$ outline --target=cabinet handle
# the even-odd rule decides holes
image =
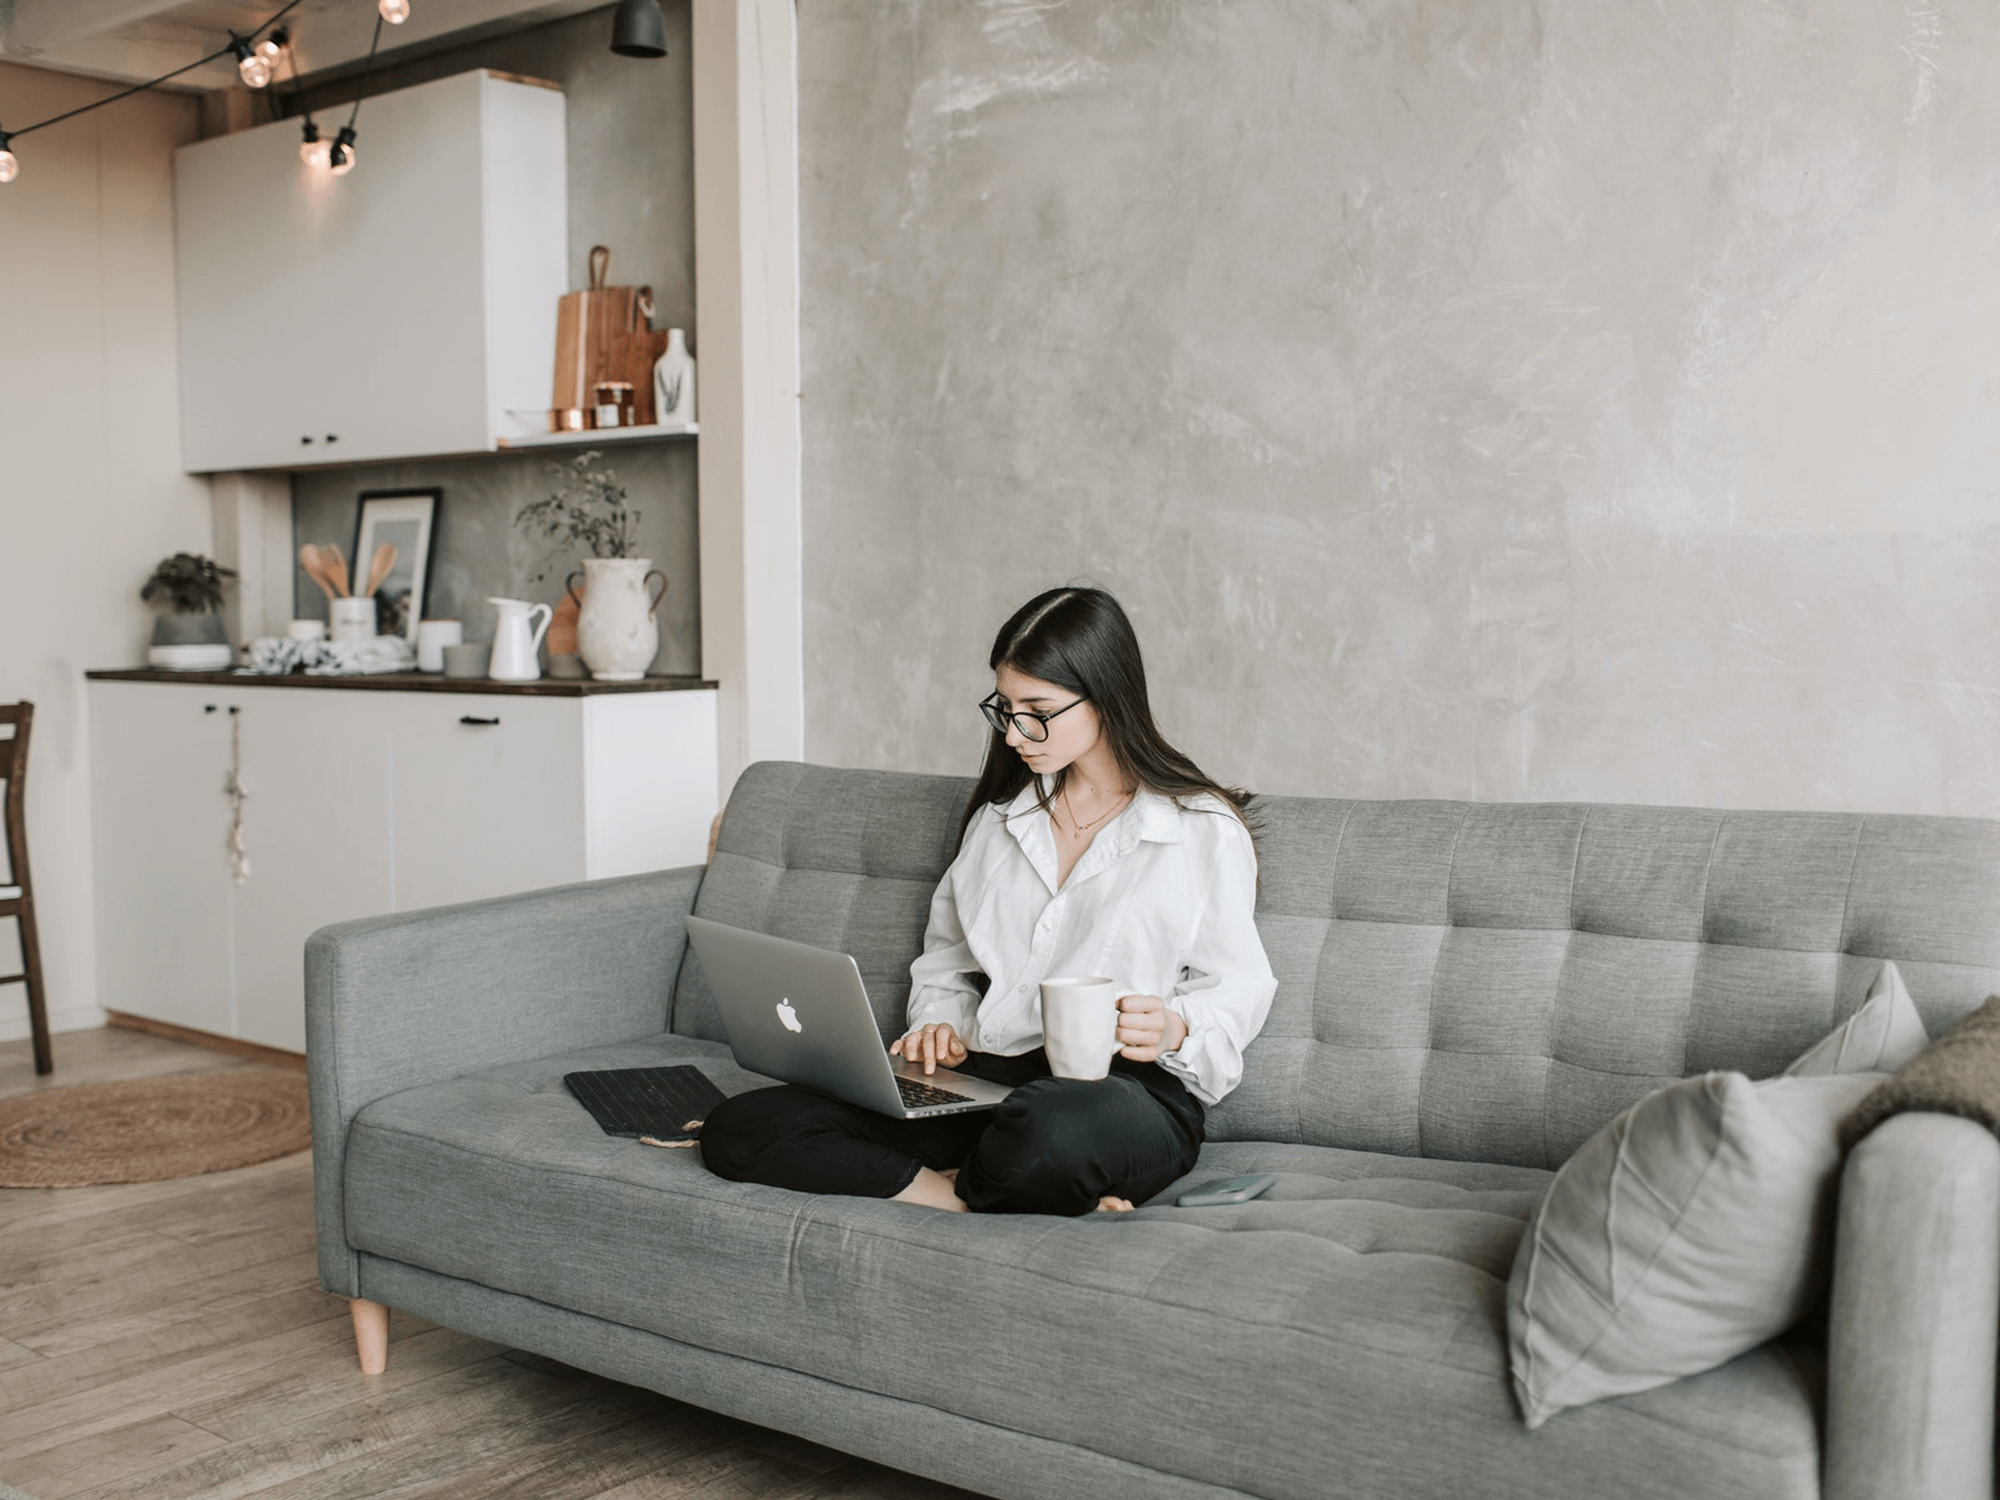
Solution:
[[[459,722],[463,725],[487,727],[485,726],[497,726],[501,723],[499,717],[478,717],[466,715],[460,718]]]

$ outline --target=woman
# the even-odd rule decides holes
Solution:
[[[1203,1138],[1204,1106],[1219,1102],[1241,1079],[1242,1052],[1264,1023],[1276,985],[1253,920],[1257,860],[1241,810],[1248,797],[1215,784],[1162,738],[1151,715],[1139,646],[1121,606],[1103,590],[1061,587],[1034,598],[1003,625],[990,656],[996,691],[979,705],[994,733],[960,827],[959,852],[933,898],[923,955],[913,963],[907,1032],[888,1049],[931,1072],[947,1066],[1016,1088],[994,1111],[899,1121],[791,1085],[738,1095],[712,1112],[701,1134],[704,1159],[720,1176],[809,1191],[878,1196],[954,1211],[1051,1212],[1127,1211],[1193,1168]],[[1119,983],[1118,1052],[1105,1080],[1053,1078],[1040,1040],[1039,985],[1048,976],[1108,974]]]

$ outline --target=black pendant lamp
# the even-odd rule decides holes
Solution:
[[[614,20],[611,50],[620,55],[647,58],[662,58],[667,52],[664,18],[657,0],[620,0]]]

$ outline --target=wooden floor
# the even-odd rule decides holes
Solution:
[[[0,1190],[0,1481],[39,1500],[118,1496],[162,1500],[248,1496],[351,1500],[460,1496],[494,1500],[734,1500],[738,1496],[828,1500],[967,1500],[963,1492],[398,1314],[393,1317],[388,1371],[372,1378],[358,1371],[345,1304],[317,1287],[309,1153],[267,1164],[173,1182],[80,1189]],[[184,1044],[124,1030],[58,1034],[55,1075],[37,1080],[26,1042],[0,1044],[0,1098],[67,1084],[258,1065]]]

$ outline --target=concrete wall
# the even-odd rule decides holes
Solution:
[[[0,334],[0,703],[29,699],[37,705],[28,786],[28,828],[52,1021],[59,1031],[102,1023],[97,1006],[85,669],[142,664],[152,616],[137,591],[160,559],[178,550],[209,550],[208,485],[180,473],[170,151],[196,137],[196,105],[188,98],[149,94],[17,140],[22,175],[0,189],[0,266],[5,268],[4,332]],[[104,96],[114,86],[0,63],[0,96],[15,129]],[[0,986],[0,1041],[28,1035],[23,988]],[[0,922],[0,973],[19,973],[13,921]]]
[[[1167,731],[1217,776],[1270,791],[2000,813],[2000,279],[1999,275],[2000,12],[1979,0],[1890,6],[1856,0],[1592,0],[984,0],[816,0],[800,10],[808,754],[833,763],[971,771],[991,633],[1021,599],[1057,581],[1104,583],[1134,614]]]
[[[689,0],[664,0],[669,54],[661,60],[631,59],[609,52],[610,8],[378,70],[369,91],[379,93],[484,66],[560,82],[567,101],[571,284],[587,286],[589,247],[602,242],[613,249],[612,282],[654,287],[656,327],[686,327],[695,351],[691,38]],[[555,484],[547,463],[575,456],[576,449],[543,454],[502,455],[303,472],[294,479],[294,521],[298,542],[336,542],[351,553],[361,490],[409,487],[443,490],[429,613],[464,619],[468,640],[490,640],[494,613],[484,600],[494,594],[556,602],[565,568],[537,584],[527,581],[541,554],[510,528],[522,505],[547,495]],[[604,458],[644,514],[640,532],[647,552],[671,581],[659,615],[662,643],[653,671],[690,674],[701,670],[695,446],[683,443],[606,448]],[[297,103],[313,110],[322,126],[343,121],[356,84],[352,79],[308,90]],[[293,591],[300,617],[324,618],[324,598],[299,569]],[[363,105],[359,144],[366,151],[367,109]]]

